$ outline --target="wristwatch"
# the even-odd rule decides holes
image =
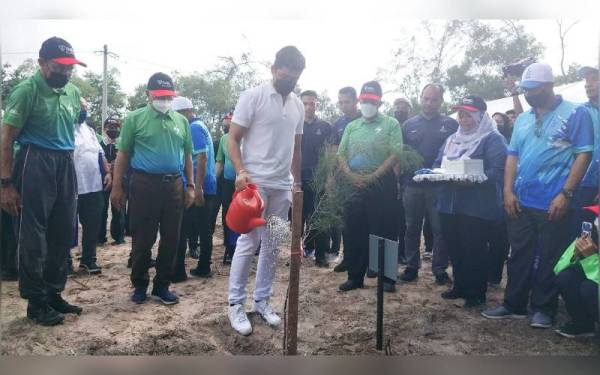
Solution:
[[[0,178],[0,186],[4,188],[5,187],[12,186],[13,184],[13,179],[9,177],[10,178]]]
[[[572,199],[574,197],[574,193],[573,190],[562,189],[561,192],[567,199]]]

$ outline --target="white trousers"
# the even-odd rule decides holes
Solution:
[[[278,244],[271,240],[265,226],[256,228],[247,234],[242,234],[238,239],[230,270],[229,283],[229,304],[245,304],[246,298],[246,287],[254,254],[260,243],[261,248],[258,259],[258,265],[256,275],[255,289],[253,295],[255,302],[270,298],[272,294],[272,286],[276,270],[278,252]],[[288,213],[292,200],[291,190],[285,190],[265,188],[260,188],[259,192],[265,204],[263,215],[265,219],[272,215],[288,220]]]

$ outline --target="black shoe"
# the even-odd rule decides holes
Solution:
[[[378,275],[378,273],[374,271],[373,271],[370,269],[368,269],[366,274],[367,278],[376,278]]]
[[[205,269],[203,269],[195,268],[190,270],[190,274],[197,277],[204,278],[208,278],[212,277],[212,273],[210,269],[211,268]]]
[[[486,299],[484,298],[466,298],[464,305],[465,308],[473,308],[481,306],[485,304]]]
[[[446,291],[441,294],[442,299],[453,300],[461,298],[465,298],[464,294],[460,292],[455,289],[451,289],[447,291]]]
[[[87,272],[92,275],[99,274],[102,272],[100,267],[95,263],[97,262],[93,262],[89,263],[80,263],[79,267],[79,271],[82,272]]]
[[[406,268],[400,277],[401,280],[407,282],[411,282],[417,279],[418,277],[418,270],[417,270],[410,268]]]
[[[60,324],[64,321],[64,315],[57,311],[51,307],[46,303],[32,303],[30,300],[27,307],[27,317],[34,322],[43,326],[52,326]]]
[[[388,282],[384,282],[383,284],[383,288],[384,292],[392,293],[396,292],[396,290],[395,283]]]
[[[149,267],[151,268],[155,268],[156,264],[156,260],[155,259],[151,259],[150,262]]]
[[[572,321],[571,321],[554,331],[559,335],[569,338],[590,337],[594,336],[594,328],[593,324],[589,326],[583,326]]]
[[[98,240],[98,244],[100,245],[104,245],[107,241],[107,237],[102,237],[104,238],[99,238]]]
[[[435,276],[435,281],[437,285],[444,285],[451,284],[452,282],[452,281],[446,272],[444,272]]]
[[[356,289],[362,288],[363,286],[363,282],[360,282],[352,280],[347,280],[347,281],[343,283],[339,286],[339,290],[344,292],[346,291],[350,291]]]
[[[49,299],[48,305],[52,308],[60,313],[65,314],[73,314],[80,315],[82,312],[82,308],[78,306],[69,304],[68,302],[64,300],[60,294],[56,294]]]
[[[318,259],[315,261],[315,265],[319,268],[329,268],[329,263],[324,259]]]
[[[194,259],[198,259],[199,257],[199,252],[198,248],[190,248],[189,251],[189,256]]]
[[[333,269],[334,272],[338,273],[345,272],[347,271],[347,267],[345,263],[342,260],[342,262],[336,265]]]
[[[178,283],[186,281],[188,278],[184,271],[183,271],[184,273],[173,276],[172,276],[170,281],[173,283]]]
[[[132,260],[131,255],[128,259],[127,264],[127,268],[132,268]]]
[[[7,271],[3,271],[0,278],[1,278],[2,281],[18,281],[18,274],[17,272]]]
[[[406,257],[403,255],[401,256],[399,256],[398,260],[398,264],[402,265],[406,265],[407,263]]]
[[[114,246],[116,245],[120,245],[125,244],[125,240],[123,239],[119,239],[114,241],[110,244]]]

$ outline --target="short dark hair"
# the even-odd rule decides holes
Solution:
[[[501,116],[505,125],[509,124],[510,122],[510,120],[508,116],[504,113],[500,112],[497,112],[492,115],[492,118],[497,115]]]
[[[338,94],[341,95],[345,95],[351,97],[353,100],[357,100],[357,94],[356,90],[352,87],[347,86],[349,87],[344,87],[339,90]]]
[[[514,114],[516,114],[516,111],[512,109],[508,110],[504,113],[507,115]]]
[[[286,67],[291,70],[298,71],[303,71],[305,67],[305,59],[301,52],[294,46],[286,46],[279,50],[276,54],[276,58],[273,67],[278,69],[281,68]]]
[[[425,90],[430,87],[436,88],[440,93],[440,97],[441,95],[442,99],[445,91],[444,88],[441,84],[437,83],[427,83],[423,88],[421,92],[420,97],[422,97]]]
[[[318,97],[317,93],[313,90],[306,90],[302,92],[300,96],[301,98],[305,96],[315,97],[313,98],[317,99]]]

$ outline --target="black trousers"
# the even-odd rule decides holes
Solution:
[[[467,298],[476,298],[485,300],[487,288],[487,243],[491,226],[491,221],[460,214],[448,214],[440,213],[441,224],[449,255],[452,265],[454,281],[453,289],[461,293]]]
[[[15,236],[14,223],[14,217],[2,210],[1,213],[1,222],[0,245],[0,273],[8,275],[17,275],[17,244]]]
[[[304,247],[315,251],[315,257],[317,261],[325,261],[325,254],[328,250],[329,244],[329,233],[325,232],[321,232],[311,229],[311,222],[312,216],[315,211],[315,207],[318,203],[319,197],[317,197],[311,185],[311,181],[302,181],[303,199],[303,215],[302,220],[306,233],[304,244]]]
[[[135,288],[146,289],[150,281],[148,272],[150,265],[152,247],[155,243],[158,231],[160,231],[160,238],[156,263],[156,273],[153,282],[155,288],[169,285],[174,262],[176,256],[184,205],[184,196],[182,178],[166,181],[159,175],[152,175],[139,172],[134,172],[131,177],[129,194],[130,222],[132,238],[132,261],[131,280]]]
[[[17,189],[20,194],[22,206],[18,218],[18,237],[19,285],[21,297],[38,302],[47,302],[50,295],[63,292],[67,277],[67,256],[73,240],[73,225],[76,213],[77,195],[77,184],[72,152],[47,150],[26,144],[17,155],[13,176]]]
[[[507,224],[505,220],[493,221],[491,224],[491,230],[489,231],[488,250],[488,255],[487,259],[488,267],[488,273],[487,278],[489,283],[499,284],[502,279],[504,267],[510,248],[510,244],[508,239]]]
[[[508,219],[508,233],[511,246],[511,254],[507,263],[507,271],[508,277],[504,300],[505,307],[516,313],[526,313],[529,299],[533,311],[540,311],[554,316],[557,305],[557,294],[554,287],[555,279],[553,269],[561,255],[572,240],[570,225],[572,212],[568,212],[564,217],[555,221],[548,221],[548,212],[530,208],[522,207],[522,211],[516,219]]]
[[[221,181],[221,200],[222,210],[221,214],[222,224],[224,236],[224,241],[226,250],[232,258],[235,251],[236,244],[239,234],[235,233],[227,226],[226,221],[226,216],[230,206],[235,190],[235,181],[222,178]]]
[[[599,320],[598,301],[598,284],[586,278],[585,274],[580,264],[576,264],[558,273],[556,282],[559,292],[565,303],[567,311],[574,323],[582,327],[593,329],[595,321]]]
[[[344,240],[344,260],[348,268],[348,280],[362,282],[368,266],[369,254],[369,234],[393,240],[396,234],[396,226],[394,205],[390,204],[396,197],[396,183],[394,173],[389,173],[377,183],[360,192],[348,206],[345,213],[345,224],[343,232]]]
[[[106,242],[107,238],[107,232],[108,210],[110,205],[111,210],[111,214],[110,233],[113,240],[117,241],[121,241],[124,239],[125,223],[125,215],[120,211],[114,208],[110,203],[110,191],[106,191],[104,194],[104,203],[102,213],[99,235],[98,236],[98,242],[101,243]]]
[[[78,195],[77,211],[82,228],[82,251],[81,264],[90,264],[96,262],[96,248],[98,240],[98,233],[100,229],[102,217],[102,212],[104,205],[104,192],[102,191]]]
[[[395,202],[396,204],[396,210],[397,230],[398,252],[398,259],[400,260],[401,257],[405,257],[405,243],[406,225],[406,221],[404,207],[401,194],[399,195]]]

